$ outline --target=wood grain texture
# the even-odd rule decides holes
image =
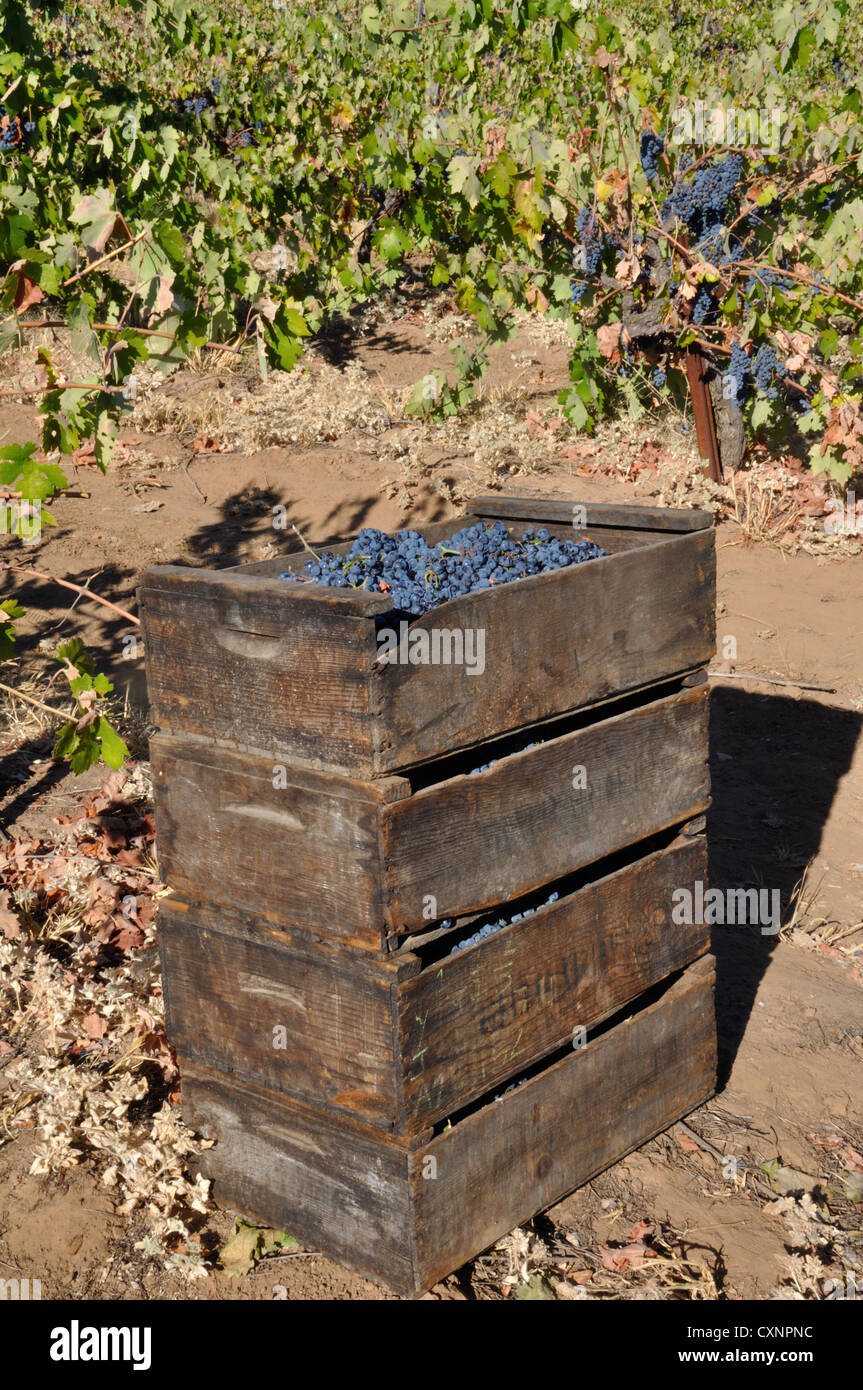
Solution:
[[[384,1130],[398,1129],[397,1077],[391,997],[400,973],[411,974],[411,963],[397,964],[240,919],[206,908],[196,908],[173,899],[163,904],[158,915],[168,1037],[181,1054],[190,1061],[266,1088],[356,1116]]]
[[[427,1288],[507,1232],[607,1167],[707,1099],[715,1090],[716,1056],[713,959],[703,956],[660,999],[495,1102],[491,1102],[410,1156],[410,1167],[416,1202],[418,1288]],[[434,1158],[435,1178],[423,1177]]]
[[[676,925],[671,921],[673,891],[708,876],[704,838],[675,844],[602,879],[426,969],[400,986],[398,997],[405,1108],[408,1128],[416,1130],[447,1116],[570,1040],[577,1025],[590,1029],[661,980],[681,969],[709,949],[709,930],[702,925]]]
[[[286,765],[283,786],[274,786],[274,768],[285,766],[250,754],[239,754],[198,741],[159,734],[151,740],[159,862],[163,880],[184,898],[262,918],[274,924],[334,938],[365,949],[380,950],[384,943],[378,819],[378,807],[387,796],[406,794],[410,786],[399,778],[360,782]]]
[[[571,523],[574,506],[585,506],[588,527],[616,526],[648,531],[686,532],[711,528],[714,524],[711,514],[703,510],[599,503],[595,502],[579,503],[577,499],[486,496],[473,497],[467,504],[472,513],[482,518],[490,517],[508,521],[513,520],[560,521]]]
[[[228,1078],[181,1060],[183,1119],[194,1129],[217,1144],[200,1155],[200,1169],[214,1181],[214,1196],[219,1203],[295,1236],[300,1242],[401,1293],[413,1293],[413,1220],[405,1152],[367,1131],[337,1123],[332,1116],[295,1102],[282,1101],[246,1082],[240,1087]]]
[[[424,1290],[520,1223],[569,1192],[706,1100],[716,1086],[713,958],[703,956],[657,1000],[496,1101],[492,1101],[445,1132],[407,1146],[358,1123],[231,1079],[181,1058],[184,1121],[217,1144],[200,1156],[200,1169],[213,1180],[216,1200],[264,1223],[287,1230],[308,1246],[408,1296]]]
[[[714,651],[715,562],[713,530],[676,534],[640,529],[611,517],[595,538],[614,552],[605,559],[452,600],[410,624],[410,632],[482,630],[486,663],[481,673],[464,665],[379,665],[377,630],[399,622],[386,597],[279,582],[277,567],[298,569],[303,555],[222,572],[167,566],[147,571],[139,592],[153,720],[165,729],[295,761],[317,769],[341,769],[370,777],[402,769],[706,663]],[[523,521],[547,521],[554,534],[579,535],[542,512]],[[431,540],[461,524],[454,521],[427,528]],[[547,503],[550,512],[569,505]],[[656,508],[665,525],[669,514]]]
[[[423,913],[429,894],[436,900],[435,917],[456,917],[516,898],[658,831],[696,816],[709,805],[707,690],[703,685],[592,724],[500,761],[484,773],[454,777],[381,809],[387,924],[397,933],[427,926]],[[587,787],[573,788],[574,768],[586,769]]]
[[[591,562],[487,591],[469,594],[411,622],[410,634],[424,630],[483,630],[485,663],[482,673],[463,665],[376,665],[372,671],[372,712],[378,770],[404,768],[455,748],[462,748],[708,663],[715,649],[715,559],[713,530],[677,536]]]
[[[369,672],[377,650],[372,615],[389,604],[371,594],[345,596],[340,592],[314,585],[302,590],[285,582],[224,572],[164,567],[147,571],[139,591],[152,718],[160,727],[266,751],[317,766],[371,767],[373,763],[369,697]]]

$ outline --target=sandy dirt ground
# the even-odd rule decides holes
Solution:
[[[776,937],[745,929],[716,929],[721,1086],[715,1099],[448,1278],[427,1299],[503,1298],[533,1273],[560,1298],[825,1298],[863,1277],[860,1192],[863,1146],[860,1101],[863,1059],[863,650],[860,641],[863,556],[853,544],[824,554],[758,542],[727,517],[718,528],[718,650],[712,671],[710,869],[713,885],[779,888],[784,922]],[[288,394],[271,435],[283,441],[242,449],[243,403],[256,396],[261,438],[266,439],[267,393],[228,373],[186,374],[155,394],[125,432],[119,458],[105,478],[83,459],[72,471],[69,488],[89,495],[62,497],[51,507],[59,523],[27,557],[35,567],[133,607],[138,576],[150,564],[179,563],[220,567],[297,549],[296,535],[273,527],[273,507],[285,506],[289,520],[312,542],[334,541],[367,524],[386,529],[459,515],[459,497],[488,487],[583,500],[660,501],[663,476],[648,460],[682,468],[692,444],[672,421],[648,419],[586,447],[568,439],[553,420],[554,396],[565,380],[566,345],[526,333],[499,352],[484,390],[524,448],[492,450],[494,423],[467,418],[440,435],[400,420],[397,401],[405,386],[448,358],[447,341],[407,315],[378,325],[352,347],[336,344],[318,359],[302,402]],[[137,1299],[379,1299],[393,1296],[308,1250],[266,1259],[246,1278],[230,1279],[211,1259],[231,1229],[233,1214],[212,1203],[196,1218],[195,1238],[211,1269],[199,1279],[139,1248],[153,1219],[145,1204],[122,1214],[96,1153],[59,1172],[32,1172],[37,1127],[26,1109],[2,1111],[5,1075],[17,1055],[15,1038],[0,1053],[0,1276],[40,1278],[44,1296]],[[99,652],[116,686],[132,750],[146,772],[146,698],[141,651],[129,656],[133,624],[56,586],[30,578],[13,589],[30,611],[5,681],[45,695],[50,649],[73,631]],[[0,734],[0,823],[11,840],[46,840],[104,780],[104,768],[77,779],[50,761],[50,738],[10,696]],[[8,442],[35,438],[33,411],[23,406],[8,410],[2,425]],[[337,388],[347,374],[354,395],[340,414]],[[0,599],[14,592],[7,572]]]

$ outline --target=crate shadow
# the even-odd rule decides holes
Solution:
[[[218,520],[198,528],[183,544],[183,550],[170,563],[191,564],[218,569],[239,565],[249,558],[246,551],[250,530],[254,529],[261,539],[271,537],[279,555],[287,558],[303,549],[302,536],[317,549],[339,544],[352,538],[367,524],[371,513],[380,499],[377,493],[357,501],[340,501],[322,517],[312,519],[304,513],[299,503],[270,487],[242,490],[229,496],[220,504]],[[420,527],[443,519],[448,508],[441,499],[430,516],[412,522],[410,512],[406,513],[402,525]],[[458,519],[453,517],[453,530],[458,528]]]
[[[710,745],[713,801],[708,823],[709,885],[719,889],[750,888],[779,891],[782,926],[794,915],[794,892],[819,846],[839,782],[850,767],[863,721],[861,714],[808,700],[756,694],[719,685],[711,693]],[[779,937],[777,932],[762,934],[761,926],[713,926],[713,949],[717,963],[717,1016],[719,1039],[719,1086],[726,1084],[761,981]]]

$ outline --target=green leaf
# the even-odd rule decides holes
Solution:
[[[769,420],[771,413],[771,402],[765,395],[759,395],[756,399],[752,407],[750,418],[751,424],[754,430],[758,428]]]
[[[93,661],[86,651],[80,637],[75,636],[60,645],[57,650],[56,659],[62,663],[68,663],[78,670],[91,676],[95,674],[95,669]]]
[[[69,222],[82,228],[82,240],[89,249],[100,255],[113,231],[117,218],[117,214],[114,204],[114,195],[109,189],[102,187],[95,190],[80,200],[69,214]]]
[[[826,360],[833,356],[839,344],[839,334],[832,328],[828,328],[821,335],[819,341],[819,351],[822,357]]]
[[[13,488],[27,501],[45,501],[57,491],[68,485],[68,479],[59,466],[40,462],[33,457],[36,446],[30,443],[24,445],[11,445],[0,448],[0,484]]]
[[[8,659],[12,654],[15,640],[14,627],[15,621],[23,616],[25,610],[13,599],[9,599],[0,603],[0,613],[5,616],[0,622],[0,661]]]
[[[129,751],[124,742],[105,718],[101,716],[95,726],[96,734],[101,746],[101,754],[104,761],[111,768],[118,769],[129,755]]]
[[[296,336],[302,337],[309,336],[310,329],[304,316],[295,308],[286,306],[284,310],[285,323],[289,332]]]
[[[459,194],[465,198],[471,208],[476,207],[482,194],[482,185],[477,173],[478,161],[465,155],[457,155],[452,158],[447,168],[447,177],[452,193]]]
[[[410,248],[410,240],[400,226],[395,222],[389,219],[382,219],[373,239],[373,243],[385,260],[393,261],[402,257]]]
[[[851,478],[853,471],[852,467],[830,449],[823,451],[819,445],[814,445],[809,452],[809,465],[815,474],[826,473],[840,483],[845,483]]]

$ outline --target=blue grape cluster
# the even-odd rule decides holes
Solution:
[[[730,361],[728,369],[724,374],[723,380],[726,388],[730,385],[735,393],[732,398],[729,392],[729,399],[733,399],[738,406],[742,403],[744,397],[746,381],[751,372],[751,365],[749,357],[739,340],[735,339],[732,344]]]
[[[608,241],[599,225],[594,213],[587,207],[582,207],[578,214],[576,224],[579,242],[573,253],[573,267],[584,276],[591,277],[596,275],[600,268],[604,248]],[[579,303],[589,288],[588,280],[578,280],[571,283],[570,294],[573,303]]]
[[[752,362],[752,375],[757,389],[770,398],[775,398],[778,390],[772,384],[774,374],[780,367],[775,349],[764,344],[758,351]]]
[[[692,322],[698,325],[705,322],[715,313],[716,305],[716,299],[706,282],[702,281],[699,285],[692,307]]]
[[[35,128],[35,122],[31,121],[22,122],[20,117],[11,115],[4,106],[0,105],[0,150],[23,149],[28,143],[28,137]]]
[[[724,230],[720,225],[710,231],[697,245],[695,249],[704,259],[713,264],[721,267],[731,265],[740,259],[744,253],[744,248],[742,244],[736,237],[729,236],[727,246]]]
[[[262,122],[259,120],[254,122],[252,126],[241,131],[239,135],[239,145],[242,147],[249,147],[255,143],[255,131],[262,129]]]
[[[786,291],[793,287],[794,281],[780,272],[770,269],[760,269],[757,274],[750,275],[746,281],[744,291],[745,297],[748,301],[757,290],[766,299],[770,288],[775,288],[781,291]]]
[[[654,387],[660,389],[665,385],[667,377],[666,371],[663,368],[657,367],[652,374],[651,380]]]
[[[473,592],[603,557],[607,553],[591,541],[553,540],[545,528],[526,530],[520,540],[513,539],[502,521],[463,528],[447,540],[430,546],[417,531],[401,530],[394,537],[371,527],[361,530],[345,557],[326,552],[306,563],[304,575],[286,571],[278,576],[284,580],[389,594],[395,609],[420,616],[442,603]]]
[[[673,215],[685,224],[697,242],[702,242],[706,235],[721,225],[722,215],[741,174],[743,162],[741,154],[734,153],[719,162],[712,161],[700,167],[691,181],[677,183],[662,210],[663,220]]]
[[[516,913],[508,917],[502,917],[496,920],[485,924],[468,936],[455,943],[450,951],[450,956],[496,933],[505,927],[525,919],[534,914],[537,908],[525,908],[522,912]],[[542,906],[549,906],[559,900],[559,893],[553,892]],[[441,925],[452,925],[449,920]]]
[[[578,214],[576,225],[581,244],[581,268],[589,275],[595,275],[600,265],[604,243],[604,237],[594,213],[588,207],[583,207]]]
[[[198,95],[181,100],[176,100],[174,103],[175,110],[184,112],[187,114],[201,115],[203,111],[211,107],[213,103],[208,95]]]
[[[658,171],[658,160],[664,149],[664,139],[652,131],[644,131],[641,136],[640,147],[640,161],[646,177],[649,182],[656,178]]]

